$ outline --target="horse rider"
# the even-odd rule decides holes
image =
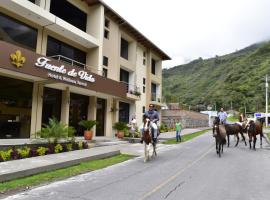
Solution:
[[[152,138],[153,136],[153,141],[155,142],[157,141],[158,131],[157,121],[159,121],[159,113],[154,109],[154,105],[153,104],[149,104],[149,110],[144,113],[144,117],[146,117],[150,119],[150,127],[152,131],[153,129]],[[141,129],[142,137],[140,143],[141,142],[142,143],[143,142],[142,138],[143,138],[143,128]]]
[[[218,112],[218,116],[220,120],[221,124],[226,124],[227,114],[224,110],[225,109],[221,108],[219,114]]]

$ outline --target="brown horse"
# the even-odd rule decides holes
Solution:
[[[146,117],[144,118],[143,131],[143,137],[142,137],[144,144],[144,151],[145,155],[144,162],[148,161],[149,159],[150,161],[150,145],[152,146],[153,150],[151,157],[152,157],[157,155],[156,150],[156,144],[153,140],[151,132],[150,121],[150,119]]]
[[[262,138],[266,138],[265,137],[263,134],[263,127],[261,122],[257,121],[250,120],[247,124],[247,130],[249,139],[250,149],[252,148],[251,146],[252,138],[253,140],[253,149],[256,150],[256,139],[257,141],[256,135],[260,135],[260,145],[262,148]]]
[[[225,126],[228,142],[227,146],[229,147],[230,143],[229,137],[231,136],[229,135],[235,135],[237,137],[237,141],[235,145],[235,147],[238,145],[239,141],[239,137],[238,133],[240,133],[242,137],[242,139],[245,143],[245,147],[247,144],[245,140],[245,138],[243,134],[243,128],[240,124],[236,123],[234,124],[225,124]]]
[[[216,143],[216,151],[219,156],[220,157],[221,157],[221,153],[223,153],[223,145],[226,144],[226,130],[224,126],[225,125],[220,124],[220,120],[217,116],[213,122],[213,136],[215,137]]]

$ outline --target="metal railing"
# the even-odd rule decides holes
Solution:
[[[103,70],[96,69],[95,67],[89,66],[85,64],[72,59],[64,56],[62,55],[53,55],[55,56],[50,56],[48,57],[53,58],[57,60],[71,65],[74,66],[82,68],[85,70],[89,70],[89,71],[97,74],[103,76],[105,76],[104,72],[103,71]]]
[[[163,102],[163,99],[159,93],[151,93],[151,101],[155,101],[161,103]]]
[[[126,92],[130,94],[137,95],[135,96],[140,96],[141,95],[140,88],[138,86],[124,82],[125,81],[119,81],[125,84],[126,86]]]

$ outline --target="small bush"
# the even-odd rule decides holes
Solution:
[[[54,154],[55,152],[55,144],[49,143],[48,145],[48,149],[46,153],[47,154]]]
[[[83,143],[81,142],[79,142],[78,145],[79,150],[83,149]]]
[[[2,162],[7,161],[11,159],[11,155],[12,151],[11,149],[7,151],[0,151],[0,162]]]
[[[72,144],[66,144],[67,151],[72,151]]]
[[[72,149],[74,150],[78,150],[79,148],[79,147],[78,143],[74,142],[72,144]]]
[[[63,146],[61,144],[57,144],[54,149],[55,154],[56,153],[59,153],[63,151]]]
[[[30,150],[29,157],[34,157],[38,156],[38,153],[36,148],[31,148]]]
[[[30,148],[29,147],[25,147],[22,149],[17,149],[17,151],[21,158],[28,158],[30,154]]]
[[[83,142],[82,145],[83,145],[83,149],[88,149],[89,147],[87,142]]]
[[[16,146],[12,147],[11,156],[11,157],[13,160],[20,159],[21,159],[21,156],[18,151],[15,147]]]
[[[49,148],[42,147],[38,147],[37,152],[39,156],[45,155],[48,149]]]

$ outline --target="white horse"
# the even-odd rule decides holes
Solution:
[[[150,120],[149,118],[145,118],[144,120],[143,131],[143,137],[144,149],[144,153],[145,157],[144,158],[144,162],[149,161],[150,159],[150,153],[152,158],[157,155],[156,150],[156,145],[153,140],[151,134]]]

